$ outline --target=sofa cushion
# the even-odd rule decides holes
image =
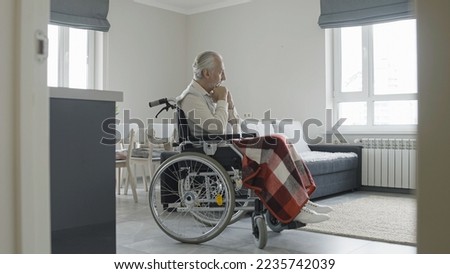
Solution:
[[[352,152],[348,152],[344,153],[340,152],[330,152],[312,151],[299,153],[306,164],[312,175],[319,175],[333,173],[352,169],[356,169],[358,165],[358,161],[357,154]]]
[[[299,153],[311,151],[308,145],[304,140],[303,131],[301,123],[298,121],[290,119],[285,119],[283,120],[277,120],[275,126],[275,130],[276,132],[285,136],[289,142],[293,144],[297,152]]]

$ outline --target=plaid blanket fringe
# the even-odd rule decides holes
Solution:
[[[291,144],[287,143],[285,137],[281,135],[266,136],[236,140],[232,143],[243,153],[242,168],[244,185],[253,190],[260,199],[266,208],[282,223],[290,223],[299,213],[304,204],[308,201],[310,196],[316,188],[314,181],[307,167],[294,148]]]

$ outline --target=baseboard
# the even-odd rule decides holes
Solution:
[[[413,189],[394,188],[387,187],[369,186],[361,186],[358,190],[365,191],[381,192],[388,193],[409,194],[415,195],[417,190]]]

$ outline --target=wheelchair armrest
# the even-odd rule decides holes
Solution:
[[[256,134],[252,133],[244,133],[240,134],[209,134],[196,137],[197,136],[191,136],[186,140],[190,142],[194,142],[207,141],[205,142],[212,141],[221,141],[228,140],[245,138],[256,137]]]
[[[252,138],[257,137],[257,134],[255,133],[242,133],[241,136],[241,138]]]

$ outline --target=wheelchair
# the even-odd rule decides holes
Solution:
[[[176,152],[163,152],[161,156],[161,163],[151,181],[149,191],[149,204],[152,216],[161,230],[171,238],[184,243],[199,244],[210,240],[218,236],[228,225],[237,221],[251,211],[252,232],[256,246],[262,250],[267,244],[267,225],[273,232],[280,232],[285,229],[294,229],[306,225],[295,221],[288,224],[282,224],[267,210],[263,206],[260,200],[254,195],[253,191],[242,185],[242,153],[232,145],[232,139],[255,137],[257,134],[244,134],[206,135],[201,138],[191,135],[186,116],[182,110],[177,107],[174,101],[165,98],[149,103],[150,107],[166,105],[156,114],[156,118],[162,110],[175,109],[178,137],[178,142],[173,146],[178,148]]]

